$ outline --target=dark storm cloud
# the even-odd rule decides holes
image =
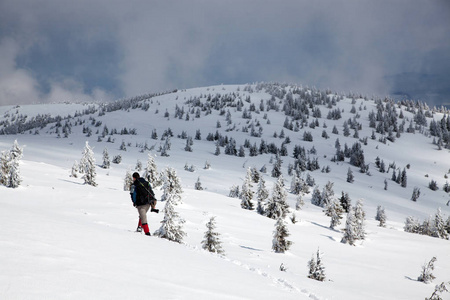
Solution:
[[[406,94],[415,99],[430,101],[432,105],[450,100],[449,82],[450,66],[450,11],[448,1],[319,1],[67,1],[4,1],[0,4],[0,104],[18,102],[109,99],[177,88],[185,88],[224,83],[249,83],[259,81],[279,81],[331,89],[340,92],[352,91],[369,95]]]

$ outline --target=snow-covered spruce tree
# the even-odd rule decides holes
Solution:
[[[174,209],[175,205],[174,201],[173,194],[168,194],[165,200],[166,200],[164,211],[164,217],[161,223],[161,227],[153,233],[157,236],[163,238],[176,242],[181,243],[186,235],[183,228],[183,224],[186,223],[184,219],[180,218],[179,214]]]
[[[241,202],[241,208],[249,210],[253,210],[254,208],[252,201],[254,193],[251,188],[252,188],[251,181],[252,176],[251,172],[251,168],[249,168],[248,167],[246,176],[243,183],[240,196]]]
[[[186,145],[184,149],[184,150],[188,152],[192,152],[193,151],[192,144],[193,146],[193,141],[192,137],[189,136],[186,140]]]
[[[330,224],[330,228],[333,229],[338,225],[341,223],[342,215],[344,211],[340,203],[337,199],[333,199],[326,205],[325,210],[325,214],[331,218]]]
[[[158,187],[162,185],[162,180],[159,173],[158,172],[157,167],[155,161],[153,157],[150,153],[148,153],[148,157],[146,165],[143,172],[143,177],[149,182],[152,187],[153,188]]]
[[[290,192],[297,195],[303,192],[305,183],[304,182],[297,174],[294,174],[294,175],[291,182]]]
[[[19,186],[22,180],[20,176],[19,163],[23,155],[23,148],[19,146],[19,145],[16,139],[13,145],[9,151],[2,151],[0,158],[0,184],[4,185],[8,187],[15,188]]]
[[[265,213],[265,202],[269,196],[269,193],[265,185],[265,181],[262,176],[261,178],[260,176],[257,189],[257,212],[262,215],[266,214]]]
[[[172,167],[167,167],[164,172],[163,182],[163,194],[161,197],[161,201],[165,201],[170,198],[171,198],[175,205],[176,204],[181,203],[181,194],[183,191],[178,177],[176,173],[175,169],[171,168]]]
[[[328,181],[324,188],[323,187],[321,199],[322,201],[320,204],[321,207],[325,207],[330,201],[331,203],[332,197],[334,196],[333,185],[335,184],[329,181]]]
[[[281,158],[279,154],[277,154],[275,159],[275,163],[273,164],[273,168],[271,173],[272,177],[277,178],[280,176],[281,176],[281,168],[282,162]]]
[[[365,223],[365,213],[363,209],[363,200],[359,198],[356,205],[354,210],[355,216],[355,227],[357,235],[357,238],[360,239],[364,240],[365,238],[365,226],[364,221]]]
[[[339,199],[341,206],[346,213],[348,213],[351,206],[351,199],[349,197],[348,193],[344,193],[342,190],[342,194],[340,198]]]
[[[316,186],[313,191],[311,199],[311,203],[314,205],[319,206],[321,206],[322,202],[322,195],[320,191],[319,190],[318,186]]]
[[[378,205],[377,210],[376,217],[375,215],[375,220],[379,221],[379,226],[381,227],[385,227],[386,221],[386,216],[384,207]]]
[[[420,232],[420,227],[419,220],[418,220],[411,216],[410,216],[406,218],[405,225],[403,228],[405,231],[405,232],[418,233]]]
[[[285,218],[289,210],[289,206],[286,201],[287,197],[287,193],[284,186],[283,178],[284,177],[280,176],[277,181],[274,185],[272,192],[272,197],[268,201],[266,205],[265,212],[265,216],[274,219],[280,218]]]
[[[351,245],[355,245],[355,241],[359,238],[358,237],[356,229],[356,218],[354,212],[353,207],[350,207],[348,214],[347,212],[347,217],[346,224],[341,241],[343,243],[347,243]]]
[[[135,169],[137,170],[135,171],[141,172],[142,168],[142,162],[138,159],[136,163]]]
[[[9,173],[9,163],[10,159],[9,156],[9,152],[5,151],[2,151],[0,157],[0,184],[6,186],[8,181]]]
[[[79,170],[83,175],[82,179],[83,177],[85,184],[87,184],[93,186],[97,186],[96,179],[96,174],[95,163],[94,154],[91,148],[88,143],[88,141],[86,141],[85,147],[82,154],[82,157],[80,161]]]
[[[216,228],[215,216],[213,216],[213,218],[212,216],[206,225],[207,229],[207,230],[204,235],[204,239],[202,242],[202,248],[210,252],[213,252],[219,254],[224,254],[224,249],[223,251],[220,239],[220,234],[215,230]]]
[[[124,191],[130,191],[131,185],[133,184],[133,180],[131,171],[129,170],[127,170],[124,180],[124,185],[123,187]]]
[[[295,208],[297,211],[302,209],[302,208],[305,204],[305,203],[301,194],[299,194],[296,199],[296,204]]]
[[[308,265],[309,271],[308,278],[309,278],[320,281],[324,281],[326,278],[325,273],[325,269],[322,263],[322,259],[318,248],[315,259],[314,254],[309,262],[308,260]]]
[[[107,149],[106,147],[103,151],[103,162],[101,167],[105,169],[109,169],[110,167],[110,161],[109,154],[107,150]]]
[[[290,234],[289,234],[286,223],[282,217],[278,217],[276,222],[275,225],[274,235],[272,245],[272,249],[277,253],[283,253],[288,250],[292,244],[292,242],[286,239]]]
[[[195,189],[198,190],[203,190],[203,188],[200,181],[200,177],[199,176],[195,184]]]
[[[420,196],[420,189],[418,187],[414,187],[412,195],[411,200],[416,202],[417,200]]]
[[[439,207],[435,215],[433,227],[433,236],[436,237],[444,239],[449,239],[449,235],[446,230],[446,225],[444,220],[442,216],[441,210]]]
[[[240,190],[239,186],[237,185],[233,185],[230,189],[230,191],[228,196],[232,198],[239,198]]]
[[[406,188],[407,186],[407,180],[406,169],[404,168],[402,172],[400,177],[400,181],[401,187],[402,187]]]
[[[424,264],[422,267],[422,271],[418,278],[418,280],[427,284],[433,282],[431,281],[435,279],[435,277],[432,273],[432,272],[434,269],[434,264],[437,259],[436,257],[433,257],[429,262]]]
[[[354,182],[354,176],[352,171],[349,166],[347,174],[347,182],[352,183]]]

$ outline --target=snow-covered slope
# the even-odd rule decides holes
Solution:
[[[396,112],[405,116],[396,120],[399,127],[405,119],[405,129],[395,141],[379,142],[386,134],[375,133],[376,139],[371,139],[373,128],[369,127],[369,113],[377,111],[377,103],[372,100],[345,97],[288,85],[267,84],[263,85],[217,86],[178,91],[159,96],[137,98],[120,106],[64,104],[0,107],[0,130],[14,123],[14,116],[26,115],[24,122],[37,115],[61,116],[60,120],[16,134],[0,135],[0,151],[8,151],[15,139],[25,150],[19,167],[23,181],[17,189],[0,186],[0,240],[1,246],[0,299],[133,299],[145,297],[155,299],[423,299],[430,296],[436,284],[450,280],[450,244],[448,240],[403,232],[405,217],[412,216],[423,222],[440,208],[446,220],[450,214],[449,195],[442,189],[450,168],[449,149],[438,150],[428,132],[431,118],[427,117],[427,126],[418,126],[414,133],[407,133],[406,129],[417,113],[397,104]],[[288,191],[292,178],[288,171],[290,165],[294,165],[293,151],[295,146],[305,147],[309,157],[318,159],[320,170],[302,172],[302,176],[311,175],[320,191],[329,180],[337,197],[346,191],[354,203],[362,198],[366,215],[366,239],[351,246],[340,242],[345,220],[334,230],[329,228],[330,221],[321,208],[310,203],[311,193],[304,195],[305,207],[295,212],[296,195],[288,192],[288,203],[300,222],[293,224],[286,218],[293,246],[284,254],[272,252],[272,241],[275,221],[240,207],[240,199],[228,197],[231,186],[242,185],[248,167],[267,168],[267,173],[261,173],[270,192],[276,179],[271,176],[275,154],[250,155],[248,146],[243,157],[224,154],[224,147],[215,155],[217,141],[207,141],[208,134],[235,139],[237,150],[244,144],[260,146],[261,140],[280,148],[288,136],[291,143],[285,143],[288,155],[281,156],[283,177]],[[176,170],[183,186],[182,203],[175,208],[186,222],[184,226],[187,236],[181,244],[133,232],[137,224],[137,214],[123,185],[126,171],[134,171],[138,160],[145,165],[149,154],[154,156],[159,172],[170,166]],[[80,159],[86,140],[92,148],[98,165],[102,164],[102,152],[106,148],[111,157],[121,154],[122,162],[108,169],[96,168],[98,187],[86,186],[81,178],[70,177],[72,165]],[[334,162],[336,138],[343,147],[361,143],[369,173],[362,174],[349,160]],[[318,103],[311,107],[303,127],[293,130],[283,127],[287,119],[295,124],[299,119],[285,115],[285,105],[290,98]],[[215,216],[225,254],[221,256],[204,251],[200,246],[210,216]],[[326,277],[324,283],[309,279],[307,263],[319,248],[323,255]],[[374,164],[377,156],[388,165],[395,162],[398,171],[407,170],[407,187],[391,182],[392,170],[382,174]],[[422,266],[433,257],[437,257],[433,285],[416,281]],[[343,135],[344,121],[359,122],[358,137]],[[388,225],[382,229],[374,219],[378,205],[385,207]],[[164,146],[163,134],[170,129],[173,133],[168,157],[157,151]],[[160,227],[161,214],[149,213],[149,225],[152,232]],[[343,117],[334,121],[327,118],[328,113],[338,109]],[[421,194],[417,202],[410,201],[414,187],[420,188]],[[440,190],[434,192],[427,187],[431,180],[437,181]],[[187,137],[193,137],[192,152],[185,151]],[[346,180],[349,167],[356,180],[350,184]],[[304,131],[314,136],[312,143],[303,140]],[[136,134],[119,134],[123,129],[136,129]],[[437,122],[444,118],[442,112],[431,115]],[[205,190],[194,190],[198,179]],[[319,108],[321,117],[313,117],[313,110]],[[66,124],[70,131],[65,138],[63,130]],[[185,166],[194,166],[195,172],[186,171]],[[157,187],[156,192],[159,198],[163,191]],[[105,126],[110,132],[102,137]],[[338,129],[338,134],[331,133],[334,126]],[[320,126],[310,126],[316,119]],[[288,270],[279,271],[282,263]],[[324,130],[330,138],[323,138]],[[330,172],[322,172],[328,165]],[[114,128],[118,134],[109,134]],[[194,138],[200,132],[200,139]]]

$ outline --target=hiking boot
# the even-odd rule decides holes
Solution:
[[[153,208],[152,207],[151,212],[159,213],[159,209],[155,209]]]
[[[151,236],[150,232],[146,232],[148,233],[144,233],[146,234],[144,235]]]
[[[142,232],[142,227],[140,227],[138,226],[136,230],[136,232]]]

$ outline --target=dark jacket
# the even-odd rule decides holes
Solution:
[[[132,201],[134,206],[139,206],[149,204],[153,201],[155,200],[155,195],[152,189],[150,184],[143,178],[141,177],[136,180],[133,183],[130,189],[130,193]]]

